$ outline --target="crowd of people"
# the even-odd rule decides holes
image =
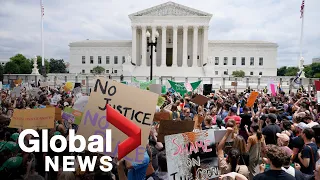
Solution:
[[[320,180],[320,163],[319,159],[320,135],[320,106],[317,102],[315,92],[300,91],[287,93],[279,91],[275,97],[261,91],[252,107],[245,106],[252,90],[248,89],[242,93],[231,89],[215,91],[206,96],[210,99],[206,104],[201,106],[191,102],[195,94],[187,94],[183,96],[170,92],[162,95],[166,100],[163,106],[155,108],[157,112],[170,112],[170,120],[177,121],[192,121],[197,114],[205,118],[198,126],[198,130],[219,129],[225,129],[226,133],[222,139],[216,146],[220,176],[216,179],[259,180],[288,179],[306,180],[311,179]],[[22,129],[9,128],[10,119],[16,109],[29,109],[42,108],[46,106],[52,106],[51,98],[58,93],[62,97],[55,106],[59,108],[72,107],[75,101],[75,96],[71,93],[65,92],[63,88],[54,89],[46,87],[41,87],[37,97],[32,95],[23,87],[19,98],[10,96],[10,90],[1,90],[0,129],[0,179],[17,179],[40,180],[44,179],[53,180],[74,180],[78,179],[93,180],[167,180],[172,179],[168,173],[167,161],[165,147],[165,143],[157,142],[158,126],[155,122],[151,129],[144,159],[142,163],[130,162],[113,157],[113,169],[109,172],[103,172],[97,167],[95,171],[82,171],[76,166],[76,172],[52,171],[46,172],[44,168],[44,156],[78,156],[93,155],[89,152],[75,153],[64,152],[57,154],[49,149],[48,153],[41,152],[29,153],[21,151],[17,140]],[[50,130],[50,138],[56,135],[68,136],[68,129],[77,128],[71,121],[67,123],[57,120],[54,128]],[[25,141],[29,140],[34,137],[28,136]]]

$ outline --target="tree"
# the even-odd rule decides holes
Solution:
[[[104,68],[101,66],[97,66],[92,69],[94,74],[101,74],[105,72],[105,68]]]
[[[285,74],[287,70],[287,66],[283,66],[283,67],[277,69],[277,76],[285,76]]]
[[[12,61],[10,61],[6,63],[4,67],[4,73],[7,74],[19,74],[20,72],[19,66],[15,63]]]
[[[305,66],[304,70],[305,74],[306,77],[309,78],[318,78],[319,76],[319,74],[318,74],[320,71],[320,63],[312,63],[311,65]]]
[[[0,65],[0,81],[4,81],[3,80],[4,69],[2,65]]]
[[[51,57],[49,64],[50,69],[50,73],[67,73],[66,68],[66,66],[63,59],[56,60],[52,58]]]
[[[29,60],[23,55],[21,54],[16,54],[16,55],[10,58],[10,62],[11,61],[18,65],[19,66]]]
[[[16,64],[19,68],[19,74],[30,74],[32,72],[32,68],[30,66],[31,63],[29,59],[28,59],[24,56],[21,54],[16,54],[16,55],[10,58],[10,62],[12,62]]]
[[[288,67],[286,71],[285,76],[296,76],[299,71],[299,68],[297,67]]]
[[[245,72],[241,70],[237,71],[233,71],[232,74],[234,77],[244,77],[245,76]]]

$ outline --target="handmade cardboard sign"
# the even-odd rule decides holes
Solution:
[[[18,80],[14,80],[14,84],[17,86],[21,84],[22,83],[22,79],[16,79]]]
[[[210,99],[205,96],[201,95],[197,94],[199,95],[195,95],[197,96],[191,100],[193,102],[201,106],[208,102]]]
[[[247,101],[247,102],[246,106],[249,107],[249,108],[253,106],[259,94],[259,92],[251,92],[251,93]]]
[[[237,86],[237,82],[231,82],[231,86]]]
[[[31,109],[15,110],[11,119],[11,121],[9,127],[13,128],[32,129],[36,130],[39,129],[47,129],[54,128],[55,112],[55,108],[44,108],[40,109]]]
[[[67,121],[70,120],[74,123],[74,124],[79,125],[81,121],[83,113],[77,110],[75,110],[69,107],[65,107],[62,115],[62,119]]]
[[[154,120],[152,121],[156,122],[159,122],[163,120],[170,120],[170,112],[163,111],[165,112],[156,112],[154,116]]]
[[[39,92],[40,92],[42,91],[38,88],[33,88],[28,92],[32,95],[31,96],[38,98],[39,98],[40,94],[39,96]]]
[[[157,137],[158,142],[160,142],[164,143],[164,136],[169,135],[175,134],[188,132],[192,132],[194,128],[194,121],[180,121],[174,120],[176,121],[161,121],[160,123],[158,135],[158,139]]]
[[[201,129],[201,125],[204,120],[204,117],[201,115],[197,115],[199,114],[195,115],[193,121],[194,119],[195,124],[194,122],[194,129]]]
[[[106,152],[106,148],[103,153],[116,158],[118,150],[118,144],[128,138],[127,135],[116,128],[110,123],[106,121],[106,105],[108,104],[134,123],[141,128],[141,145],[126,156],[124,159],[133,162],[141,162],[144,158],[144,154],[148,139],[156,107],[158,96],[158,94],[125,85],[99,76],[95,81],[95,83],[92,89],[90,97],[83,113],[82,119],[77,133],[87,139],[94,134],[103,136],[104,138],[106,129],[112,129],[112,152]]]
[[[165,136],[166,152],[167,159],[171,159],[167,163],[167,167],[169,176],[169,180],[184,179],[193,179],[210,180],[215,178],[219,176],[218,158],[216,152],[216,143],[214,135],[214,130],[208,130],[206,131],[194,132],[190,132]]]

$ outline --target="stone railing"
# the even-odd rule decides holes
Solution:
[[[245,89],[250,86],[253,89],[263,89],[270,82],[276,83],[276,84],[281,86],[284,91],[288,92],[292,87],[290,82],[294,77],[283,76],[283,77],[278,76],[276,77],[249,77],[239,78],[224,76],[226,77],[174,77],[166,76],[156,77],[156,76],[152,78],[157,80],[155,83],[165,85],[170,88],[170,85],[167,80],[170,80],[178,82],[192,82],[202,80],[199,91],[202,91],[203,84],[212,84],[214,89],[216,90],[220,88],[227,89],[231,88],[235,88],[239,91],[243,91]],[[4,74],[3,84],[10,84],[14,82],[12,80],[21,79],[25,82],[38,82],[39,78],[42,81],[47,81],[50,87],[54,87],[62,83],[70,81],[71,82],[77,82],[82,84],[83,92],[89,93],[91,88],[94,84],[95,75],[89,74],[48,74],[46,78],[40,75],[22,74]],[[314,84],[314,79],[303,79],[303,83],[305,87],[312,88]],[[149,81],[149,77],[141,76],[136,76],[135,79],[142,81]],[[105,75],[106,77],[116,81],[120,81],[121,76],[111,76]],[[123,81],[131,82],[133,76],[123,76]],[[231,86],[231,82],[238,82],[236,87]]]

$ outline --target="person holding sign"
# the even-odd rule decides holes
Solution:
[[[245,165],[237,165],[239,164],[240,156],[240,152],[239,150],[235,148],[231,148],[229,151],[227,158],[227,160],[224,156],[224,152],[223,149],[228,138],[231,134],[233,134],[234,129],[229,127],[228,127],[226,133],[220,142],[217,148],[217,153],[219,161],[219,169],[221,170],[221,174],[226,174],[230,172],[236,172],[240,174],[241,174],[247,178],[249,178],[249,174],[248,167]]]

